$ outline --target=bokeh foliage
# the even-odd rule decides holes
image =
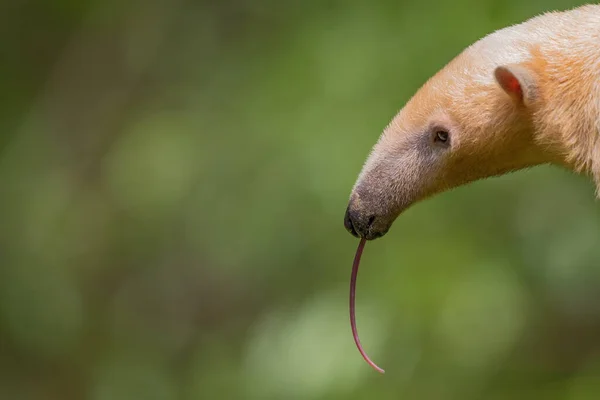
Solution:
[[[555,168],[543,167],[473,184],[416,205],[399,218],[386,238],[367,244],[358,285],[358,326],[366,351],[388,372],[383,377],[368,368],[354,347],[349,326],[347,304],[350,267],[357,243],[341,226],[349,191],[368,152],[386,123],[421,84],[462,49],[485,34],[548,10],[578,5],[574,1],[461,0],[451,1],[211,1],[161,0],[139,1],[6,0],[2,5],[0,83],[0,255],[0,398],[17,400],[250,399],[596,399],[600,394],[600,211],[590,181]]]

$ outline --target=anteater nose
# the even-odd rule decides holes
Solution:
[[[347,231],[356,237],[365,237],[370,238],[369,229],[375,220],[375,216],[371,215],[365,215],[358,211],[353,209],[351,205],[349,205],[346,210],[344,220],[344,225]]]

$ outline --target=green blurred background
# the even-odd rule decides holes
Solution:
[[[343,215],[350,190],[366,156],[385,125],[421,84],[466,46],[489,32],[548,10],[570,8],[581,2],[508,0],[402,1],[153,0],[145,1],[4,0],[0,6],[0,261],[0,399],[16,400],[369,399],[598,399],[600,392],[600,208],[590,181],[557,168],[543,167],[469,185],[414,206],[398,219],[387,237],[367,244],[358,281],[358,328],[364,348],[387,373],[381,376],[368,367],[354,346],[348,319],[348,287],[352,260],[358,242],[343,229]]]

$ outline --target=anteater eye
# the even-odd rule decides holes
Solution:
[[[437,142],[443,143],[447,143],[448,142],[449,134],[447,131],[441,130],[436,130],[434,140]]]

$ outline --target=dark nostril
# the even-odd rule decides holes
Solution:
[[[375,216],[373,215],[374,216],[370,216],[368,221],[368,225],[366,226],[370,227],[374,221],[375,220]]]

